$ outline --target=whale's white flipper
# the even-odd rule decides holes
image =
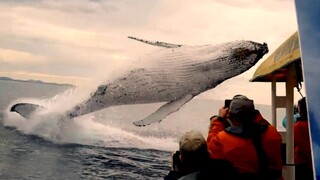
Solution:
[[[160,108],[150,115],[142,120],[137,121],[133,122],[134,125],[139,126],[144,126],[149,125],[156,122],[159,122],[170,114],[179,110],[180,108],[181,107],[193,98],[194,96],[190,94],[187,95],[174,101],[169,102],[166,104],[160,107]]]
[[[136,40],[147,44],[148,44],[161,47],[170,48],[178,48],[182,46],[183,45],[177,44],[173,44],[164,42],[156,41],[151,41],[137,38],[130,36],[127,37],[130,39]]]
[[[39,105],[28,103],[19,103],[14,105],[13,105],[10,110],[12,112],[16,112],[22,116],[27,119],[37,110],[42,109],[44,109],[44,107]]]

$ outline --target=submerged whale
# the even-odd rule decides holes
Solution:
[[[176,111],[194,97],[202,93],[215,87],[219,84],[246,71],[256,64],[268,51],[267,43],[262,44],[251,41],[236,41],[215,45],[189,46],[177,44],[173,44],[157,41],[151,41],[140,39],[133,37],[129,38],[149,44],[165,48],[143,57],[147,63],[133,69],[123,76],[111,82],[107,82],[99,86],[91,95],[89,99],[79,104],[67,112],[68,118],[73,118],[112,106],[132,104],[143,104],[148,103],[167,102],[163,106],[147,117],[141,120],[135,121],[134,125],[139,126],[143,126],[160,121],[170,114]],[[41,108],[37,105],[26,103],[19,103],[12,106],[11,111],[17,112],[26,118],[36,109]]]

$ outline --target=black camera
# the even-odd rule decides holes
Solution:
[[[226,99],[225,101],[224,108],[230,108],[230,105],[232,100],[230,99]]]

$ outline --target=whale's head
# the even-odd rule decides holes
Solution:
[[[246,71],[252,67],[267,53],[268,53],[268,47],[266,43],[261,44],[256,42],[250,41],[236,41],[231,44],[230,51],[229,50],[230,55],[227,59],[223,60],[226,62],[224,64],[229,67],[226,70],[227,74],[230,74],[230,76],[235,76],[242,73]]]
[[[251,41],[248,42],[250,43],[255,47],[251,47],[255,49],[254,50],[250,52],[252,52],[252,53],[257,55],[256,58],[252,58],[255,60],[251,60],[253,64],[256,64],[263,56],[269,52],[267,44],[265,43],[262,44]]]

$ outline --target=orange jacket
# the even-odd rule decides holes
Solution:
[[[240,173],[259,173],[260,169],[260,166],[258,158],[255,147],[251,139],[242,136],[235,133],[230,133],[225,129],[226,123],[224,119],[220,118],[214,117],[211,122],[207,140],[208,149],[209,149],[211,158],[225,159],[231,161],[233,165],[237,168]],[[268,170],[282,171],[281,146],[282,141],[280,135],[274,127],[270,125],[267,121],[262,118],[261,114],[257,110],[257,113],[255,121],[257,124],[265,126],[265,130],[261,136],[262,146],[266,154],[268,161]]]
[[[309,131],[308,122],[307,120],[303,120],[299,118],[295,124],[294,122],[294,158],[295,164],[307,164],[311,169],[312,167],[312,162],[311,151],[310,142]]]

